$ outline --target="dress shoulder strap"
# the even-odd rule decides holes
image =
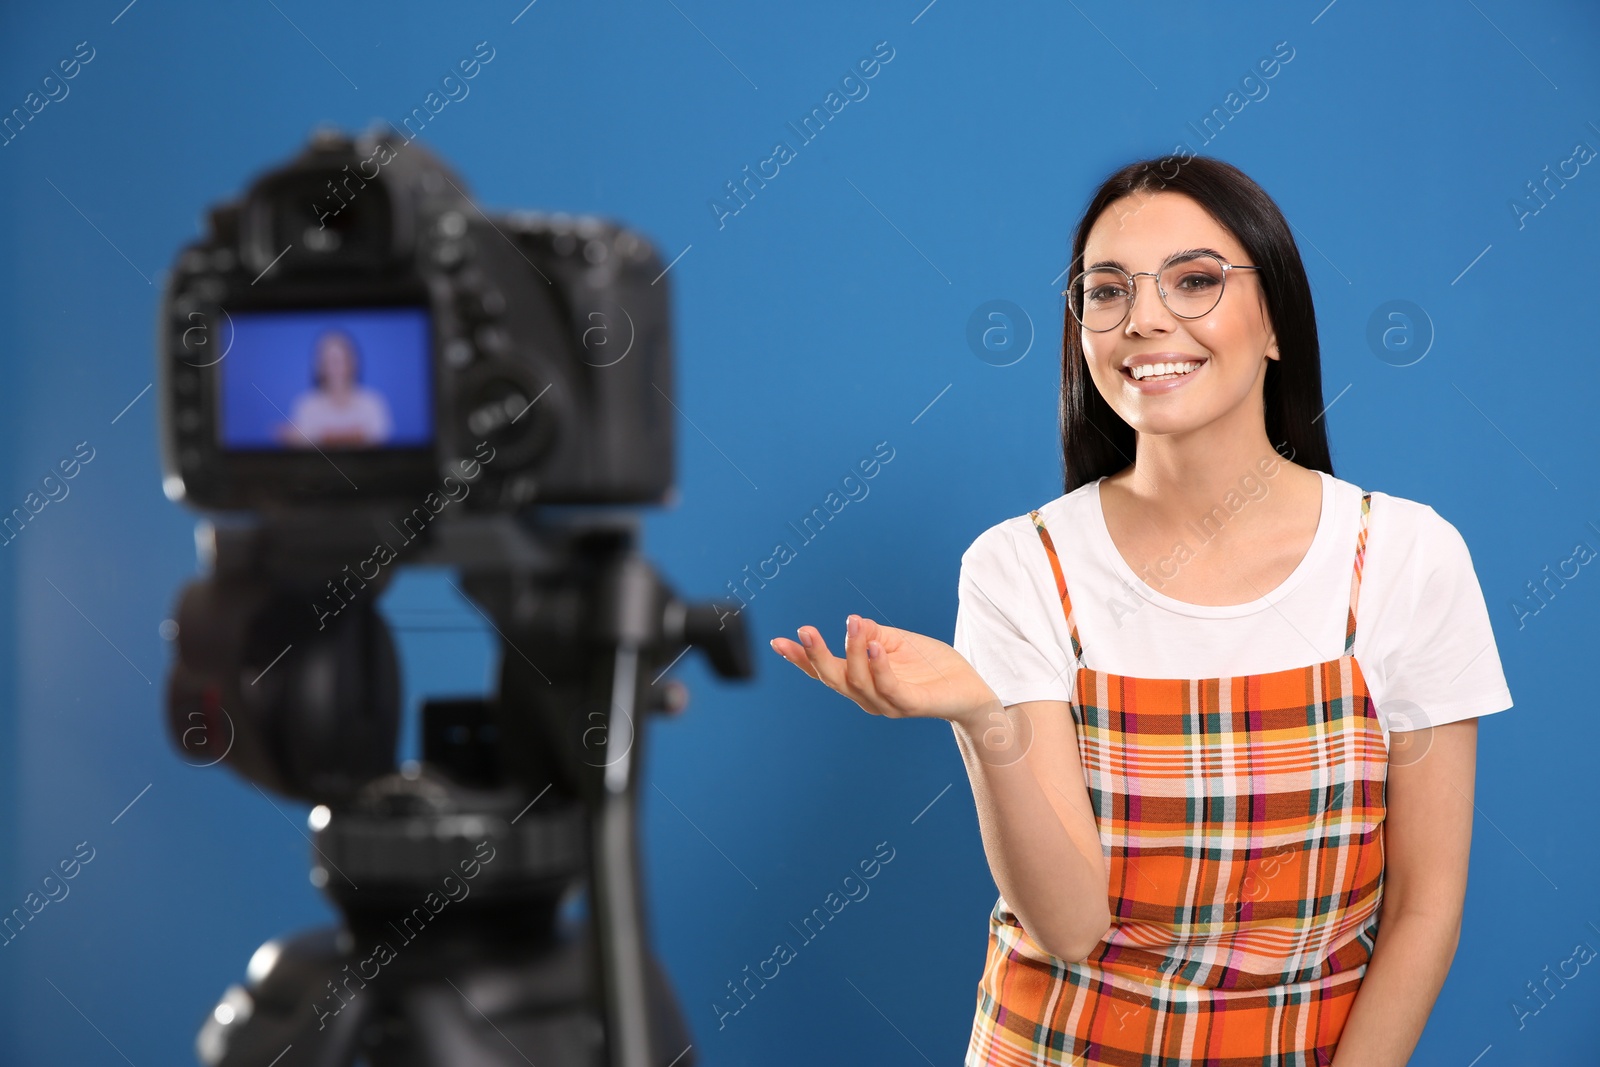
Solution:
[[[1036,509],[1030,512],[1030,516],[1042,541],[1054,574],[1058,598],[1062,606],[1069,629],[1074,657],[1081,666],[1082,660],[1082,647],[1074,614],[1061,566],[1050,536],[1040,512]]]
[[[1364,559],[1367,542],[1371,492],[1363,493],[1361,504],[1360,526],[1355,555],[1346,628],[1344,655],[1352,654],[1357,626],[1357,606],[1364,567]]]

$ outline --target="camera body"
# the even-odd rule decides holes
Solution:
[[[492,217],[476,207],[459,178],[422,145],[390,133],[352,137],[320,130],[297,158],[257,178],[243,198],[211,209],[207,234],[182,250],[166,284],[156,339],[165,491],[168,498],[206,509],[283,513],[412,503],[457,478],[467,510],[516,510],[532,504],[668,503],[673,492],[674,422],[669,304],[661,259],[649,241],[627,228],[596,217],[524,212]]]

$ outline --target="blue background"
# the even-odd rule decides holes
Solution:
[[[697,0],[589,4],[108,3],[7,5],[0,17],[0,108],[11,109],[84,39],[96,56],[0,155],[0,507],[10,508],[82,440],[97,456],[0,556],[1,909],[15,906],[82,840],[96,857],[0,956],[0,1058],[11,1063],[189,1063],[195,1029],[261,940],[331,918],[309,881],[303,807],[266,796],[222,768],[194,770],[166,742],[159,705],[170,652],[157,630],[194,567],[192,514],[160,493],[152,348],[160,278],[211,204],[298,150],[314,124],[400,123],[483,40],[494,57],[421,132],[490,210],[559,209],[614,215],[649,234],[673,265],[681,499],[647,519],[647,551],[684,596],[712,598],[757,562],[881,440],[895,459],[748,607],[760,675],[749,684],[720,684],[694,655],[676,668],[695,696],[682,718],[651,724],[642,804],[653,933],[707,1064],[958,1063],[968,1036],[994,894],[961,761],[946,723],[874,718],[776,659],[764,643],[808,623],[840,636],[850,611],[949,640],[961,553],[984,528],[1060,495],[1056,416],[1062,285],[1072,227],[1096,182],[1122,162],[1187,148],[1233,161],[1264,186],[1295,226],[1317,301],[1336,475],[1431,505],[1465,535],[1486,596],[1516,708],[1482,721],[1471,876],[1461,946],[1413,1063],[1493,1065],[1592,1062],[1600,1037],[1600,978],[1592,962],[1540,1004],[1530,993],[1583,943],[1600,948],[1592,779],[1600,732],[1589,671],[1600,630],[1600,578],[1587,566],[1527,618],[1513,604],[1584,543],[1599,546],[1593,260],[1600,227],[1600,174],[1593,163],[1534,201],[1529,186],[1585,142],[1600,148],[1599,15],[1592,4],[1493,0],[1396,5],[1356,0],[1190,6],[823,2],[776,8]],[[482,690],[494,664],[482,623],[437,573],[408,572],[385,600],[406,658],[408,694]],[[884,840],[896,858],[748,1007],[717,1030],[714,1000]],[[881,40],[895,55],[837,117],[720,227],[711,201],[762,159]],[[1428,355],[1414,363],[1368,341],[1374,314],[1394,300],[1422,308]],[[1260,96],[1203,137],[1195,128],[1281,40],[1295,50]],[[1012,303],[1015,340],[973,349],[972,316],[995,299]]]
[[[392,431],[385,446],[425,444],[432,440],[430,319],[426,311],[418,309],[352,310],[232,313],[233,341],[221,363],[222,421],[219,436],[229,448],[280,448],[274,430],[292,411],[297,397],[313,388],[314,344],[325,330],[339,327],[355,339],[360,361],[359,383],[381,394],[390,408]]]

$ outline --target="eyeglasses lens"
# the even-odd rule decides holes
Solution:
[[[1225,283],[1225,272],[1221,263],[1212,256],[1198,256],[1169,264],[1160,272],[1160,282],[1168,309],[1175,315],[1184,318],[1198,318],[1213,310],[1219,302]],[[1085,329],[1095,332],[1109,331],[1121,324],[1130,310],[1130,280],[1127,274],[1115,269],[1096,269],[1080,274],[1069,290],[1069,300],[1074,314]]]

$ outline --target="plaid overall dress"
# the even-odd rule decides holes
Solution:
[[[1343,654],[1338,659],[1255,675],[1190,680],[1123,676],[1087,668],[1061,566],[1039,511],[1030,513],[1051,563],[1078,665],[1072,710],[1080,755],[1109,873],[1110,929],[1084,962],[1065,962],[1038,947],[1000,897],[990,916],[988,949],[965,1067],[1073,1065],[1252,1067],[1320,1067],[1330,1062],[1376,943],[1383,882],[1388,749],[1353,648],[1371,495],[1363,495]]]

